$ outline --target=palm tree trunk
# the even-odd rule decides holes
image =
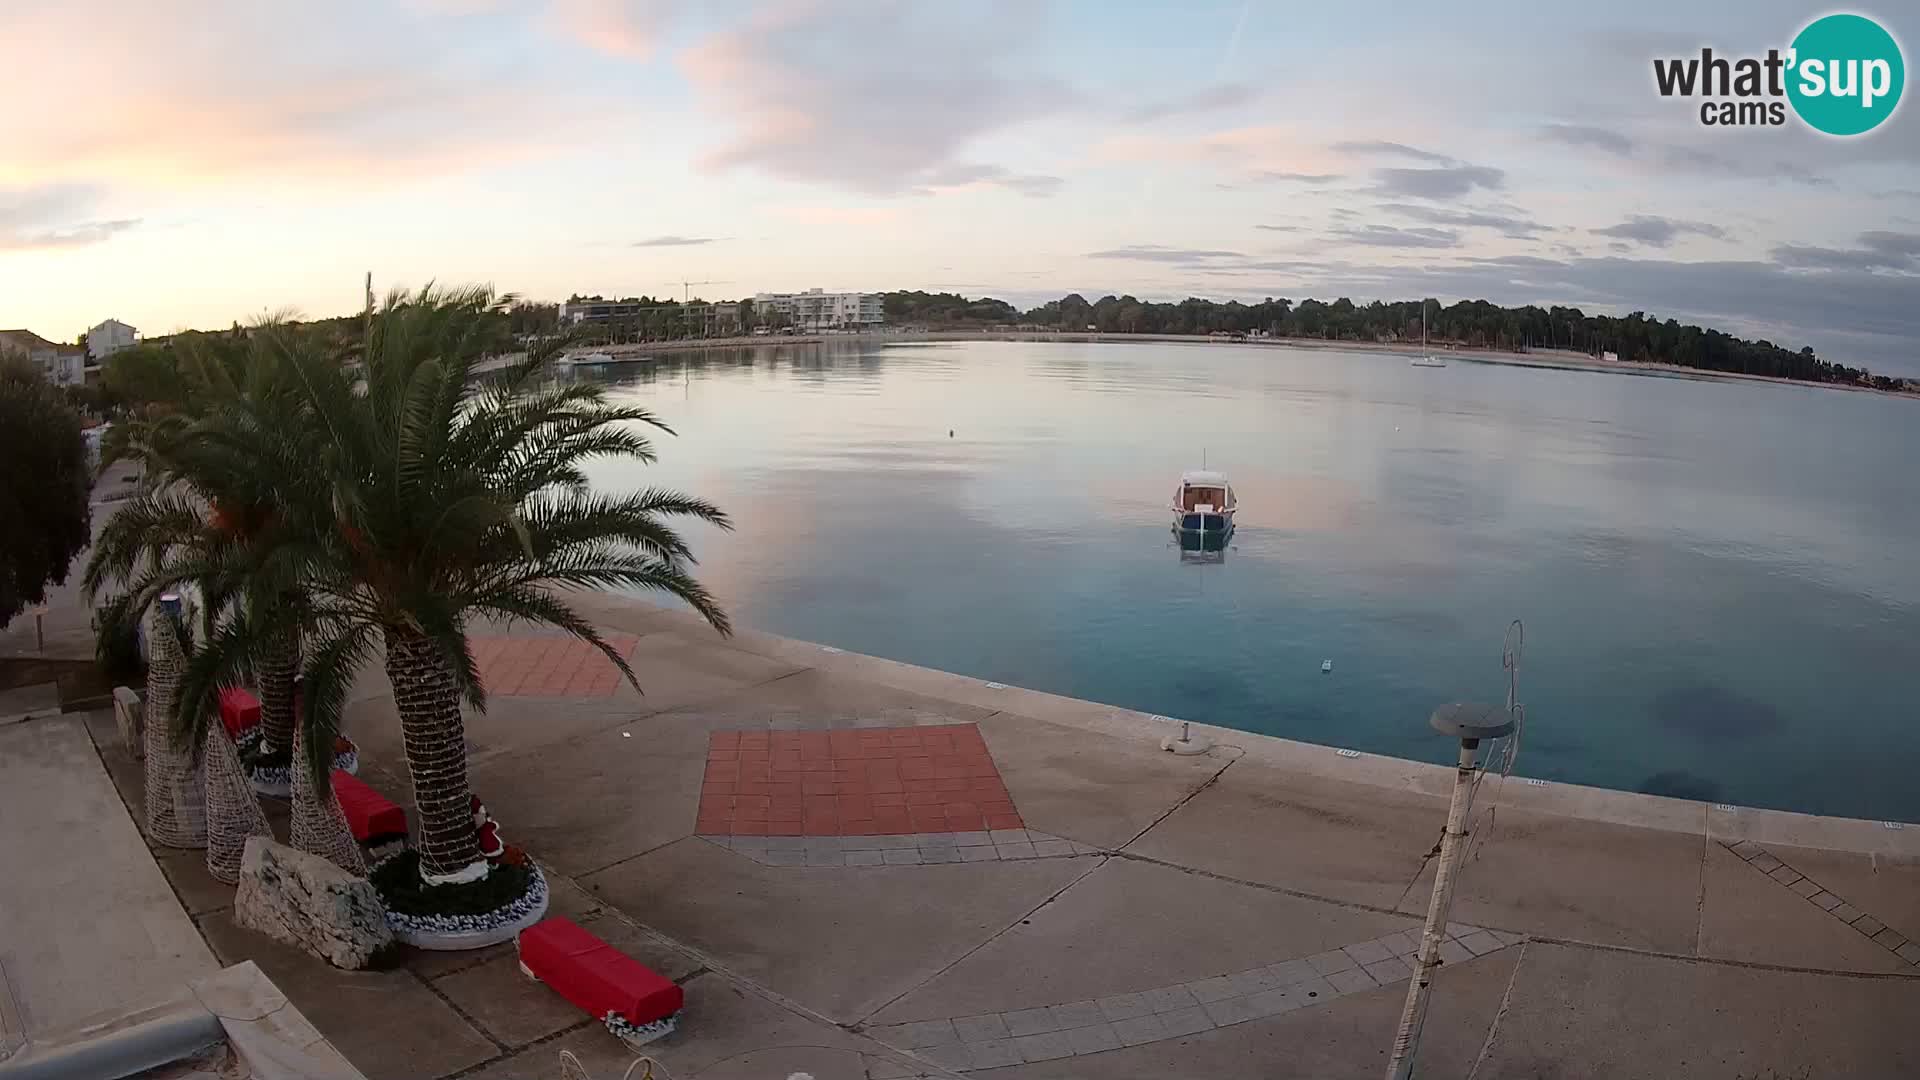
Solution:
[[[293,631],[275,635],[264,642],[256,659],[261,708],[262,746],[278,752],[287,752],[293,746],[295,715],[294,682],[298,667],[299,638]]]
[[[468,873],[475,877],[484,876],[486,864],[480,855],[470,804],[463,719],[460,710],[460,695],[452,673],[434,642],[418,632],[402,626],[385,627],[386,670],[393,688],[419,821],[419,857],[423,879]]]

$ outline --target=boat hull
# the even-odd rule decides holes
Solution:
[[[1207,535],[1222,535],[1232,532],[1233,526],[1233,514],[1186,512],[1176,514],[1173,523],[1174,531],[1184,534]]]

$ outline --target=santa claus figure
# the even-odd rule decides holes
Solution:
[[[498,860],[505,852],[505,846],[500,837],[498,826],[477,796],[472,796],[470,805],[480,851],[483,856],[489,860]]]

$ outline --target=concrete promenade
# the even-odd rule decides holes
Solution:
[[[577,603],[628,652],[647,693],[605,679],[605,662],[560,639],[509,631],[475,635],[492,707],[468,720],[473,782],[506,833],[551,868],[556,907],[686,987],[683,1028],[655,1047],[674,1078],[975,1076],[992,1077],[1378,1077],[1398,1017],[1451,770],[1216,729],[1211,753],[1181,758],[1158,750],[1166,725],[1134,713],[745,631],[725,642],[684,614],[594,595]],[[1920,1071],[1920,830],[1514,780],[1487,785],[1421,1056],[1421,1077],[1887,1077]],[[598,1025],[519,973],[510,946],[469,954],[412,954],[393,970],[342,974],[232,925],[230,892],[207,879],[195,853],[160,853],[160,865],[221,964],[252,959],[368,1077],[556,1077],[558,1050],[573,1049],[597,1077],[618,1077],[630,1058]],[[405,804],[409,797],[390,692],[377,668],[355,689],[348,728],[363,746],[363,778]],[[115,745],[110,716],[87,719],[120,790],[138,808],[138,771]]]

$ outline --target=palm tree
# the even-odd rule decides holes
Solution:
[[[164,707],[152,711],[158,728],[189,749],[212,745],[206,727],[217,688],[252,674],[262,700],[262,739],[256,763],[291,754],[294,728],[293,683],[298,661],[299,629],[309,612],[302,589],[301,523],[280,509],[284,477],[263,465],[262,455],[284,456],[294,449],[284,440],[253,440],[244,455],[232,453],[232,433],[296,431],[299,396],[281,378],[291,369],[285,354],[309,344],[278,321],[267,321],[244,336],[212,338],[215,348],[182,348],[178,399],[192,404],[151,415],[134,424],[121,452],[144,459],[149,488],[119,510],[104,529],[86,571],[86,587],[95,593],[111,579],[128,585],[127,598],[113,606],[121,618],[142,616],[162,592],[188,587],[204,601],[204,624],[210,641],[222,626],[256,627],[249,651],[197,649]],[[295,837],[319,837],[311,848],[322,855],[338,850],[343,830],[330,785],[306,785],[294,802]]]
[[[336,731],[351,678],[381,649],[393,692],[418,813],[420,885],[431,888],[486,877],[471,817],[462,704],[484,709],[486,698],[466,636],[473,619],[490,618],[555,626],[597,647],[637,686],[628,662],[559,597],[561,589],[616,588],[656,590],[682,599],[724,634],[728,621],[708,592],[687,571],[692,553],[667,520],[682,517],[730,528],[726,515],[707,501],[661,489],[606,496],[590,492],[581,462],[601,455],[648,464],[656,458],[643,428],[670,430],[647,409],[611,405],[599,385],[561,385],[548,377],[568,338],[537,341],[521,358],[487,371],[481,361],[504,347],[505,299],[484,288],[440,290],[430,286],[412,294],[397,290],[368,318],[357,370],[302,352],[292,354],[304,404],[297,431],[269,432],[228,426],[202,433],[201,441],[254,462],[262,480],[280,487],[290,532],[281,565],[301,575],[309,634],[301,701],[309,746]],[[270,608],[266,617],[232,620],[209,652],[249,653],[259,638],[290,619]]]

